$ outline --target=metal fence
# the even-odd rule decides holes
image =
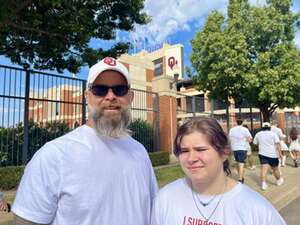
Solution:
[[[286,112],[285,115],[285,134],[288,136],[290,132],[293,127],[297,128],[297,129],[300,133],[300,115],[298,114],[293,113],[295,112]]]
[[[4,166],[13,165],[18,165],[26,163],[41,146],[47,142],[70,131],[74,128],[86,122],[86,104],[84,96],[84,92],[86,88],[86,81],[81,79],[52,74],[0,65],[0,165]],[[133,122],[131,127],[134,129],[133,136],[146,145],[148,151],[158,150],[159,142],[159,120],[158,97],[157,93],[148,92],[140,90],[134,90],[135,97],[132,106],[132,110]]]
[[[177,94],[177,106],[178,104],[177,113],[177,118],[183,121],[188,118],[204,116],[205,117],[212,117],[218,120],[221,125],[223,129],[229,131],[227,130],[236,124],[233,122],[237,118],[243,119],[248,126],[251,132],[261,127],[262,120],[261,113],[258,109],[251,106],[245,102],[240,106],[238,106],[234,109],[227,109],[227,105],[223,102],[218,101],[214,100],[209,101],[205,99],[204,95],[194,96],[190,96],[182,94]]]

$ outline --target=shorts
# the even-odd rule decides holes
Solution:
[[[247,157],[247,151],[243,150],[236,150],[238,151],[233,151],[234,156],[235,160],[239,163],[245,163],[245,161]]]
[[[273,158],[262,155],[259,154],[259,158],[261,166],[263,164],[267,164],[271,166],[272,167],[278,167],[279,163],[279,159],[277,158]]]

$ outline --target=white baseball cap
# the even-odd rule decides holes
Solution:
[[[268,122],[264,122],[262,125],[262,127],[271,127],[271,124]]]
[[[99,75],[103,72],[107,70],[113,70],[118,72],[122,74],[126,80],[129,86],[131,85],[131,80],[130,78],[128,69],[120,62],[114,58],[110,57],[106,57],[99,62],[92,66],[89,70],[89,72],[87,80],[88,85],[93,83]]]

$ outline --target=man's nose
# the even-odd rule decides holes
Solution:
[[[107,93],[105,97],[105,99],[110,100],[112,100],[116,98],[116,96],[113,92],[111,88],[109,88]]]

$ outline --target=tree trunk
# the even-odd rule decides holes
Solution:
[[[260,108],[263,118],[263,122],[270,122],[270,117],[271,119],[272,114],[268,109],[268,107],[262,107]]]

